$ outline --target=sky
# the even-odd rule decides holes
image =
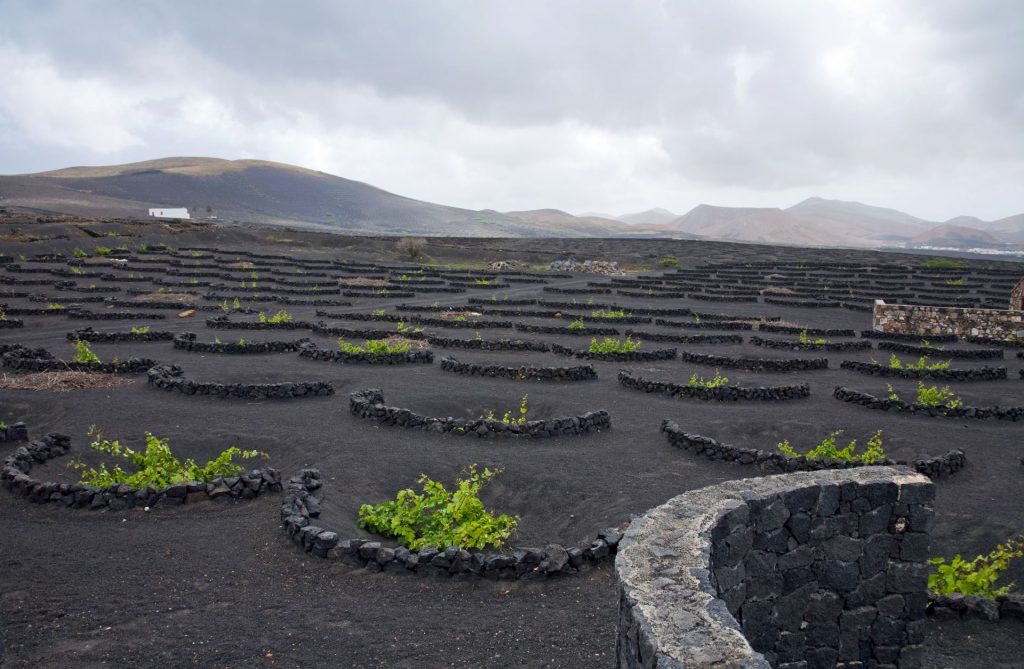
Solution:
[[[0,174],[27,173],[75,165],[103,165],[183,155],[263,159],[291,163],[366,182],[417,199],[476,209],[517,210],[543,208],[616,214],[662,207],[681,214],[698,204],[786,207],[814,195],[891,207],[937,222],[963,214],[990,220],[1024,212],[1024,2],[1017,0],[909,0],[674,2],[589,0],[288,2],[169,0],[0,0]]]

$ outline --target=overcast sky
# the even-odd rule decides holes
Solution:
[[[0,0],[0,173],[25,173],[74,165],[119,163],[176,155],[271,159],[318,169],[420,199],[472,208],[527,209],[544,207],[617,213],[662,207],[681,213],[702,202],[736,206],[788,206],[812,194],[892,207],[935,221],[966,213],[992,219],[1024,212],[1024,0],[900,0],[699,2],[575,1],[339,2]]]

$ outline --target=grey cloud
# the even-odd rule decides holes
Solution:
[[[869,174],[881,182],[913,182],[915,193],[950,189],[941,176],[969,166],[1000,200],[971,207],[978,195],[963,194],[955,212],[1006,215],[1024,207],[1024,195],[1006,186],[1024,172],[1024,48],[1017,32],[1024,23],[1024,4],[1013,0],[987,2],[821,3],[816,2],[608,3],[585,1],[493,3],[455,2],[301,3],[179,0],[124,3],[54,0],[47,2],[0,2],[0,49],[42,57],[67,81],[98,81],[130,103],[122,113],[143,145],[102,154],[26,135],[16,113],[0,102],[0,172],[34,170],[42,160],[100,162],[112,157],[143,158],[182,152],[242,154],[303,162],[303,155],[266,141],[284,131],[299,133],[305,146],[323,142],[319,167],[357,178],[388,176],[387,165],[351,165],[342,145],[360,137],[391,161],[404,141],[428,162],[424,173],[451,165],[451,187],[424,194],[416,185],[443,181],[402,165],[403,178],[378,185],[429,199],[463,198],[459,204],[513,208],[556,206],[578,209],[619,208],[660,193],[666,200],[644,204],[680,208],[717,195],[746,190],[747,197],[778,205],[780,194],[852,189],[848,197],[872,198]],[[623,147],[630,174],[657,175],[648,185],[624,184],[620,207],[601,191],[585,202],[596,169],[612,185],[617,177],[613,159],[585,168],[597,142]],[[567,169],[557,188],[541,188],[529,181],[552,176],[536,169],[547,158]],[[577,141],[558,141],[544,154],[554,129],[576,127]],[[930,215],[935,202],[879,201]],[[466,136],[481,137],[478,151],[452,149]],[[640,136],[655,139],[660,152],[636,144]],[[514,180],[495,203],[490,198],[509,176]],[[517,201],[515,190],[547,200]],[[144,111],[145,124],[130,113],[132,108]],[[524,150],[505,150],[512,137]],[[492,174],[465,176],[465,167]]]

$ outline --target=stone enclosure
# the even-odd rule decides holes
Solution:
[[[732,481],[681,494],[633,521],[619,544],[616,562],[620,598],[617,645],[618,666],[632,668],[732,667],[748,669],[812,669],[818,667],[919,667],[926,620],[929,534],[932,525],[934,485],[928,478],[901,467],[868,467],[855,470],[810,472]]]

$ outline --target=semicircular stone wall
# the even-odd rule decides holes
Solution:
[[[935,485],[927,478],[903,467],[868,467],[856,470],[804,472],[732,481],[681,494],[633,521],[620,542],[615,564],[619,593],[617,651],[619,668],[741,668],[745,669],[888,666],[909,669],[920,667],[927,601],[928,545]]]

